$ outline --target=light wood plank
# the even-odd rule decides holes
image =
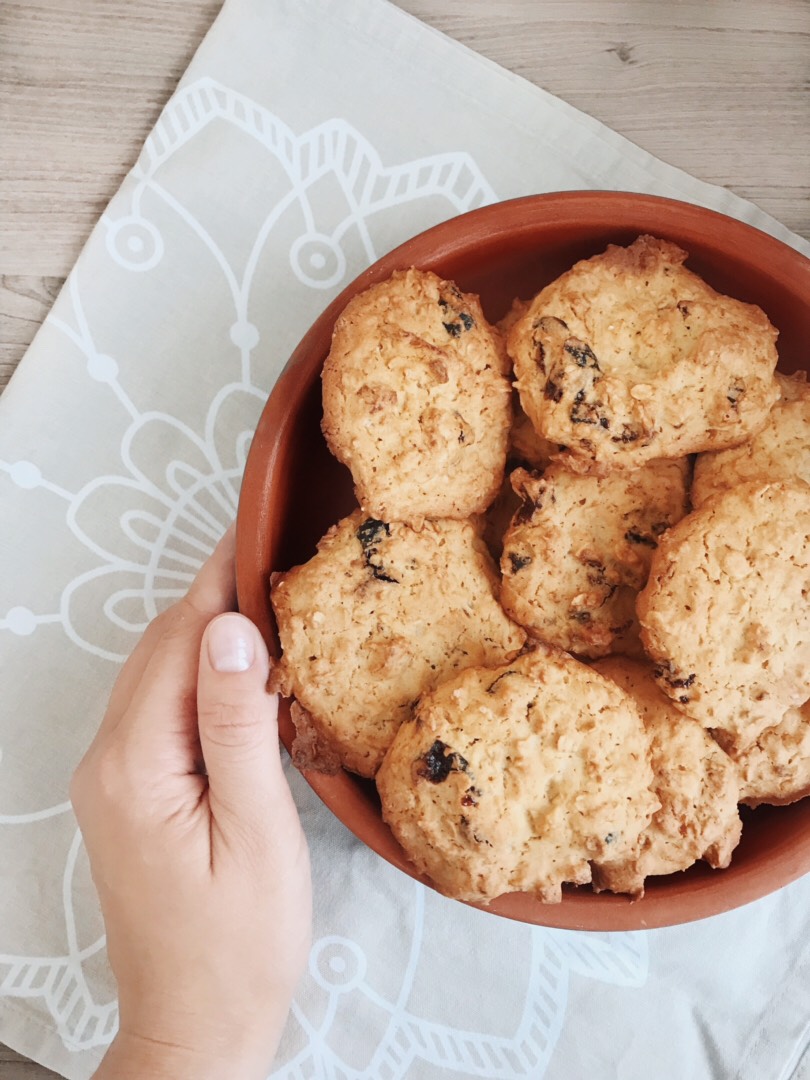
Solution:
[[[20,358],[37,331],[57,296],[64,279],[55,277],[2,276],[0,280],[0,323],[3,331],[0,340],[0,392],[5,387]]]
[[[220,7],[220,0],[86,0],[5,0],[0,38],[0,129],[3,133],[0,174],[0,273],[65,277],[98,217],[133,163],[146,136]]]
[[[801,235],[810,237],[810,4],[788,0],[762,4],[731,0],[708,4],[699,0],[655,5],[647,0],[601,0],[589,3],[504,1],[497,4],[497,16],[485,14],[481,5],[455,0],[438,5],[429,0],[398,0],[401,7],[607,124],[656,156],[708,182],[722,185],[753,201]]]
[[[4,1080],[59,1080],[58,1075],[42,1066],[30,1061],[0,1043],[0,1077]]]

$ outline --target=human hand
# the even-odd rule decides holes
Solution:
[[[307,846],[279,759],[275,698],[266,693],[269,662],[262,636],[248,619],[230,612],[235,600],[232,529],[200,572],[187,596],[152,622],[118,677],[97,735],[73,777],[71,796],[84,837],[107,930],[109,960],[119,988],[120,1030],[95,1077],[201,1080],[264,1078],[269,1070],[297,982],[305,966],[311,933],[311,889]]]

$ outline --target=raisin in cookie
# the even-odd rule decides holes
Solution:
[[[762,482],[799,479],[810,484],[810,388],[803,377],[787,377],[777,373],[776,377],[782,397],[771,409],[765,427],[743,445],[730,449],[698,455],[695,464],[691,503],[697,508],[713,495],[743,483],[758,481]]]
[[[374,517],[417,523],[423,518],[464,518],[484,510],[496,496],[503,474],[511,416],[511,389],[506,374],[508,363],[499,333],[487,324],[477,299],[431,273],[413,269],[399,272],[355,297],[336,321],[330,352],[323,369],[323,431],[331,451],[352,471],[358,502]]]
[[[420,694],[454,671],[475,664],[499,664],[519,652],[526,635],[505,616],[496,599],[497,574],[484,545],[470,522],[428,521],[418,532],[403,524],[386,523],[358,510],[328,531],[311,561],[273,578],[271,596],[284,656],[270,677],[273,688],[297,698],[301,747],[319,745],[315,758],[325,756],[362,775],[373,777],[395,732]]]
[[[669,242],[643,235],[627,248],[611,246],[601,255],[580,262],[540,292],[508,332],[507,347],[513,361],[523,408],[543,437],[563,446],[568,466],[576,471],[601,473],[619,468],[634,468],[654,458],[670,458],[737,445],[761,428],[778,393],[774,377],[777,332],[759,308],[722,295],[682,265],[688,254]]]
[[[803,484],[747,484],[713,498],[665,534],[653,556],[648,583],[639,595],[637,605],[643,644],[656,664],[659,684],[680,710],[712,729],[723,747],[740,753],[767,728],[779,723],[788,709],[803,704],[810,696],[810,487]]]
[[[727,867],[740,838],[742,825],[737,807],[740,791],[739,775],[732,760],[697,722],[679,713],[658,688],[649,665],[617,656],[596,662],[594,669],[614,681],[635,700],[651,739],[651,760],[654,776],[653,789],[661,805],[642,835],[641,850],[635,858],[608,861],[593,871],[595,888],[643,897],[646,877],[679,872],[702,858],[713,868]]]
[[[790,709],[778,724],[762,732],[753,744],[735,758],[741,777],[741,801],[750,806],[764,804],[785,805],[810,795],[810,701],[799,707]]]
[[[507,468],[500,490],[484,516],[483,534],[493,558],[500,559],[503,549],[504,536],[515,513],[521,505],[520,495],[515,491],[510,481],[509,472],[522,465],[537,470],[542,470],[550,464],[555,448],[536,433],[528,418],[519,406],[513,402],[514,417],[510,434]]]
[[[562,883],[589,883],[594,862],[637,854],[639,838],[659,804],[650,790],[649,739],[634,703],[615,684],[559,650],[541,646],[498,668],[469,668],[420,698],[412,719],[402,724],[376,778],[385,820],[417,869],[430,877],[440,891],[457,899],[486,902],[507,891],[525,891],[546,902],[560,902]]]
[[[584,657],[600,657],[612,651],[639,651],[635,603],[637,593],[646,583],[651,557],[663,533],[686,513],[687,461],[658,461],[631,472],[617,472],[603,478],[572,473],[558,463],[549,466],[541,476],[519,468],[512,473],[511,482],[523,501],[504,537],[501,565],[502,576],[501,601],[507,613],[536,637]]]

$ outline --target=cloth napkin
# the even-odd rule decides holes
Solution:
[[[69,775],[94,732],[119,665],[155,613],[180,595],[234,513],[246,450],[266,395],[304,330],[344,284],[385,250],[438,221],[497,199],[558,189],[613,188],[675,196],[733,214],[810,254],[810,246],[750,204],[661,163],[600,124],[379,0],[229,0],[148,139],[138,161],[101,218],[53,309],[0,401],[0,669],[0,1040],[75,1080],[90,1076],[117,1026],[114,986],[106,962],[102,924],[79,833],[67,800]],[[312,850],[315,879],[315,944],[272,1076],[287,1078],[552,1078],[621,1076],[624,1080],[809,1076],[810,877],[741,910],[692,925],[652,932],[589,934],[526,927],[453,903],[407,879],[360,844],[288,769]]]

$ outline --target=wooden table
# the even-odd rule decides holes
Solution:
[[[805,0],[671,0],[666,5],[645,0],[400,0],[399,6],[610,125],[665,161],[750,199],[810,240],[810,4]],[[5,385],[50,306],[90,230],[134,160],[145,137],[220,7],[217,0],[3,0],[0,18],[0,388]],[[43,1080],[56,1075],[0,1046],[0,1076],[5,1080]]]

